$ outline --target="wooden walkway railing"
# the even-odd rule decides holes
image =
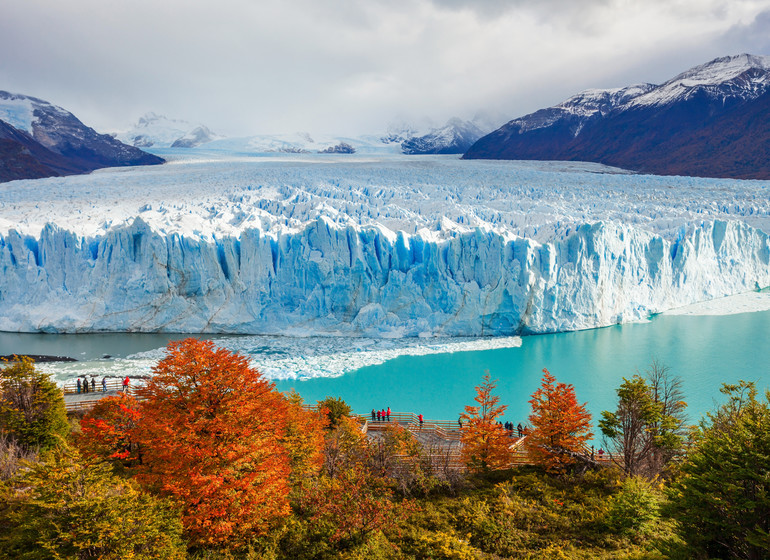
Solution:
[[[108,376],[101,378],[94,378],[93,389],[90,381],[88,393],[82,390],[78,393],[77,384],[77,380],[73,379],[67,380],[63,386],[63,391],[65,395],[76,394],[95,394],[104,393],[103,389],[102,380],[103,378],[107,392],[113,391],[121,391],[124,377],[115,377]],[[135,383],[137,379],[131,378],[131,383]]]
[[[390,426],[397,424],[413,433],[419,439],[432,438],[433,445],[428,445],[426,450],[430,461],[443,468],[465,470],[461,455],[461,444],[462,430],[457,422],[438,420],[424,420],[420,427],[418,415],[410,412],[392,412],[389,420],[371,420],[371,415],[352,415],[361,421],[361,429],[364,434],[382,432]],[[77,400],[65,400],[65,405],[68,412],[89,410],[97,402],[104,397],[117,394],[122,388],[122,378],[108,379],[107,392],[98,391],[85,394]],[[527,436],[519,437],[511,434],[511,467],[533,464],[524,445]],[[607,454],[602,455],[594,453],[592,458],[598,463],[609,466],[613,463]],[[77,391],[68,391],[66,384],[64,390],[65,395],[74,395]],[[591,449],[584,448],[586,456],[591,456]],[[316,408],[305,404],[304,408],[311,409]],[[134,387],[129,386],[129,391],[133,392]]]

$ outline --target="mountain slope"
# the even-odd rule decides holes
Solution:
[[[402,152],[406,154],[462,154],[479,138],[485,133],[473,123],[455,118],[450,120],[445,126],[434,130],[425,135],[408,138],[401,143]]]
[[[163,163],[163,159],[122,143],[109,135],[100,134],[86,126],[68,111],[37,98],[0,91],[0,181],[29,178],[36,178],[83,173],[105,167],[143,165]]]
[[[165,116],[150,112],[141,117],[128,131],[119,133],[115,136],[124,143],[140,148],[158,147],[162,148],[173,147],[191,148],[214,140],[220,137],[203,125],[196,125],[183,120],[171,119]]]
[[[770,57],[740,55],[716,59],[683,73],[659,86],[647,84],[619,90],[592,90],[578,95],[556,106],[514,120],[481,139],[468,150],[464,158],[567,160],[592,161],[649,173],[742,178],[770,178],[770,123],[766,117],[770,97]]]
[[[480,114],[470,121],[464,121],[458,118],[451,118],[443,127],[433,128],[425,134],[407,133],[401,142],[401,153],[412,155],[421,154],[461,154],[468,150],[476,141],[490,131],[494,130],[495,126],[505,119],[495,119],[492,115]]]

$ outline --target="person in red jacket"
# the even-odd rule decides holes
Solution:
[[[389,406],[387,409],[387,421],[389,422],[390,420],[391,410]]]
[[[128,376],[126,376],[123,381],[122,386],[123,387],[123,391],[125,394],[128,390],[130,381]]]
[[[421,429],[423,425],[423,415],[419,413],[418,418],[420,429]]]

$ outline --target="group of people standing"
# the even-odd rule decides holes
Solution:
[[[82,379],[77,377],[76,385],[78,394],[83,393],[96,392],[96,377],[94,376],[84,376]],[[126,375],[122,382],[122,391],[127,393],[131,379]],[[107,387],[106,376],[103,376],[101,382],[101,392],[107,392]]]
[[[390,421],[391,411],[390,407],[386,407],[388,408],[379,410],[372,409],[371,414],[371,421]]]
[[[82,382],[80,378],[77,379],[77,393],[83,393],[96,392],[96,378],[93,376],[90,377],[90,382],[88,376],[83,376]],[[106,393],[106,379],[107,378],[103,377],[101,383],[102,391]]]
[[[515,430],[520,438],[525,434],[526,428],[520,423],[515,427],[512,422],[506,421],[503,426],[512,438],[514,432]]]

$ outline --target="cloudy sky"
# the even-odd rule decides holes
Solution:
[[[557,103],[582,89],[616,87],[641,82],[660,83],[690,67],[727,54],[770,54],[770,0],[217,0],[0,0],[0,89],[44,98],[75,113],[83,122],[103,132],[125,129],[147,111],[205,124],[222,134],[235,135],[302,131],[340,134],[381,133],[393,120],[430,119],[438,124],[453,116],[470,118],[479,110],[499,112],[511,118]]]

